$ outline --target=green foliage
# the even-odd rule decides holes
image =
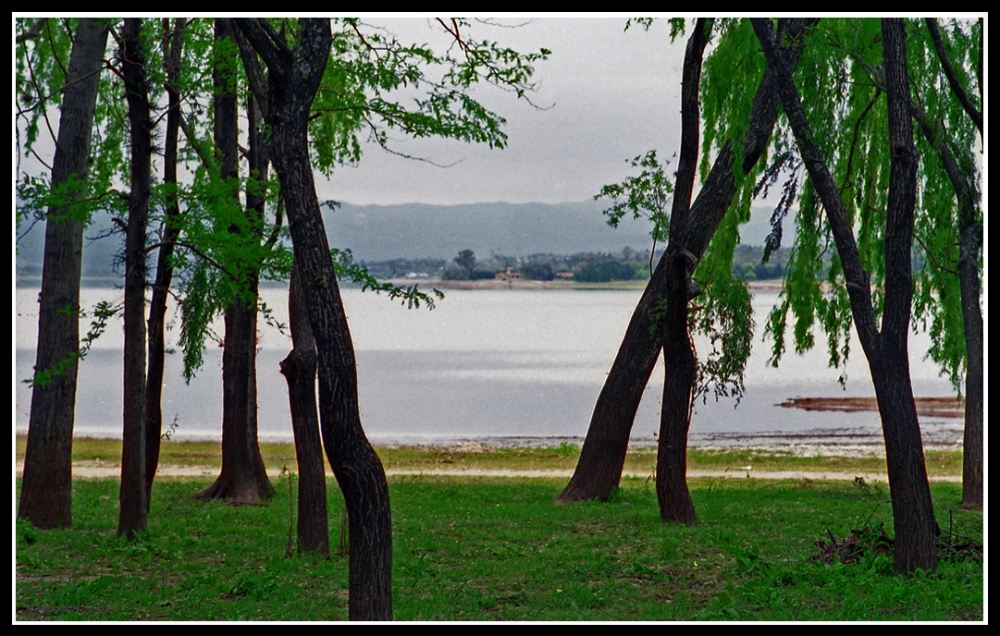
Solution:
[[[890,149],[887,139],[886,99],[881,88],[881,28],[877,19],[824,19],[811,34],[796,71],[796,82],[808,118],[841,193],[842,201],[855,227],[862,266],[871,274],[873,301],[877,318],[882,312],[885,269],[883,221],[888,191]],[[908,22],[908,62],[914,101],[938,125],[939,139],[928,141],[918,128],[914,136],[920,161],[915,238],[914,328],[929,329],[932,341],[930,354],[959,391],[965,364],[965,347],[957,270],[958,248],[958,205],[953,187],[944,171],[935,143],[949,144],[978,193],[979,171],[973,150],[977,145],[976,130],[948,86],[922,20]],[[806,178],[799,200],[796,240],[780,302],[768,318],[767,332],[774,340],[771,363],[776,364],[785,350],[785,330],[792,310],[795,351],[801,352],[815,345],[813,329],[817,322],[826,336],[831,366],[840,367],[850,352],[851,311],[840,265],[827,221]],[[978,24],[953,20],[944,29],[958,73],[967,87],[973,87],[972,72],[978,53]],[[779,126],[772,143],[778,150],[792,146],[787,127]]]
[[[107,327],[108,320],[121,310],[121,307],[114,307],[107,301],[100,301],[94,308],[91,314],[93,318],[90,329],[81,341],[81,345],[78,350],[70,353],[68,357],[57,362],[48,368],[36,372],[33,377],[22,381],[30,387],[38,386],[43,389],[47,387],[55,376],[65,376],[71,367],[76,364],[86,356],[93,344],[105,331]],[[64,314],[73,314],[73,306],[67,306],[57,312]],[[80,311],[80,317],[86,317],[86,312]]]
[[[355,263],[350,250],[341,250],[334,248],[331,252],[335,270],[339,280],[361,284],[363,291],[375,291],[377,294],[385,292],[390,300],[398,300],[409,309],[415,309],[420,307],[422,302],[430,310],[435,309],[435,299],[439,300],[444,298],[443,292],[433,288],[429,294],[420,290],[416,284],[408,286],[399,286],[386,281],[380,281],[369,273],[368,269],[363,265]]]
[[[636,271],[635,266],[628,264],[624,264],[617,260],[613,259],[608,259],[601,262],[593,261],[589,261],[582,266],[574,274],[574,280],[584,282],[609,282],[615,280],[631,280],[635,277]]]
[[[673,193],[673,185],[664,172],[666,164],[660,164],[654,149],[627,161],[632,167],[641,169],[638,176],[627,177],[621,184],[605,185],[594,199],[608,198],[612,200],[612,206],[603,211],[608,218],[608,224],[616,228],[622,219],[630,214],[634,219],[647,218],[653,225],[650,233],[653,240],[653,247],[650,253],[650,271],[653,267],[652,260],[657,242],[667,241],[670,220],[666,210],[669,195]]]
[[[743,281],[728,280],[716,282],[708,296],[708,303],[702,310],[689,314],[693,329],[708,336],[711,348],[707,357],[699,362],[696,396],[700,395],[706,401],[710,390],[717,400],[721,397],[742,397],[744,390],[744,371],[751,352],[754,327],[752,297]]]
[[[313,106],[315,116],[310,125],[314,166],[328,176],[337,164],[359,162],[361,155],[361,133],[367,131],[367,139],[390,151],[388,131],[397,129],[410,137],[445,137],[472,143],[484,143],[493,148],[505,148],[504,118],[484,107],[468,94],[468,90],[480,83],[493,84],[524,98],[535,88],[531,81],[535,63],[547,59],[550,52],[544,48],[534,53],[521,53],[492,42],[469,39],[470,23],[459,19],[439,20],[439,25],[454,38],[454,45],[442,54],[425,45],[403,44],[388,31],[371,28],[359,19],[335,20],[331,56]]]

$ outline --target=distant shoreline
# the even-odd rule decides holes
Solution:
[[[431,279],[389,279],[392,284],[401,286],[418,285],[425,288],[476,290],[481,289],[555,290],[644,290],[649,280],[615,281],[606,283],[584,282],[569,280],[559,280],[545,281],[518,279],[451,280]],[[746,284],[751,291],[766,292],[780,292],[783,288],[783,280],[770,280],[766,281],[750,281]]]

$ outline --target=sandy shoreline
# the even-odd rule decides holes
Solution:
[[[864,472],[802,471],[754,471],[751,466],[737,469],[713,470],[688,470],[688,478],[765,479],[769,480],[784,479],[820,481],[853,481],[860,477],[867,483],[887,483],[887,477],[884,473]],[[569,479],[573,471],[567,469],[549,470],[471,469],[395,469],[391,467],[386,470],[387,477],[417,475],[503,478],[552,478]],[[73,463],[73,478],[92,479],[112,479],[120,476],[120,465],[116,462],[94,461],[83,461]],[[213,479],[218,476],[219,468],[210,466],[195,466],[161,465],[156,474],[160,477],[177,477],[197,479]],[[961,483],[961,476],[929,476],[930,481]],[[645,473],[625,470],[622,476],[642,478],[650,476]],[[275,479],[282,475],[282,470],[268,469],[268,476]],[[23,469],[23,462],[17,462],[16,476],[20,476]],[[327,477],[334,476],[327,466]]]

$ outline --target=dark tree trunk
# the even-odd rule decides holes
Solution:
[[[687,46],[682,74],[682,134],[670,223],[669,243],[667,249],[667,289],[664,319],[659,327],[666,370],[662,401],[656,479],[656,486],[661,520],[693,524],[697,518],[686,482],[686,459],[687,441],[691,418],[692,393],[696,379],[697,359],[688,330],[688,307],[691,276],[697,261],[683,250],[683,238],[688,221],[698,154],[700,115],[698,96],[703,55],[711,20],[698,19]]]
[[[172,257],[175,242],[179,234],[177,223],[180,213],[177,195],[173,192],[167,195],[155,278],[152,289],[147,327],[148,335],[148,361],[145,394],[146,439],[145,460],[145,477],[147,512],[151,499],[152,486],[157,471],[162,429],[162,410],[161,405],[165,358],[165,319],[169,289],[172,281],[173,268]],[[168,97],[168,105],[164,151],[164,183],[176,187],[178,142],[181,115],[179,93],[176,86],[179,76],[180,59],[183,43],[184,19],[175,19],[173,32],[169,31],[169,19],[163,18],[164,40],[164,61],[167,78],[165,87]]]
[[[980,302],[979,256],[982,246],[982,228],[976,220],[975,214],[962,211],[959,271],[967,356],[966,395],[965,423],[963,445],[963,485],[962,504],[967,507],[982,508],[984,501],[984,475],[983,471],[984,451],[984,333],[982,312]]]
[[[147,76],[141,35],[142,19],[125,19],[123,30],[123,49],[122,70],[127,98],[131,147],[131,185],[125,255],[125,306],[124,313],[125,331],[124,354],[124,415],[118,536],[132,537],[146,528],[147,507],[145,480],[145,350],[146,346],[145,285],[146,266],[145,239],[150,192],[152,145],[152,124],[149,114],[149,101],[146,89]]]
[[[259,272],[253,264],[238,264],[233,267],[239,274],[244,293],[239,293],[226,309],[223,360],[222,466],[217,480],[197,496],[202,499],[227,499],[244,502],[254,502],[272,497],[274,490],[268,479],[259,448],[257,432],[256,383],[256,300]],[[233,205],[239,206],[238,191],[234,183],[238,175],[238,105],[235,84],[235,68],[220,63],[213,72],[215,127],[214,135],[220,163],[220,181],[233,183]],[[215,25],[215,38],[218,43],[232,38],[231,21],[217,18]],[[245,233],[246,241],[259,240],[257,236]],[[241,234],[240,228],[233,226],[232,232]]]
[[[18,515],[42,530],[71,525],[72,446],[78,366],[75,356],[79,351],[79,296],[84,221],[70,214],[71,205],[49,209],[46,227],[35,371],[40,374],[64,360],[71,361],[64,374],[54,374],[45,386],[36,382],[33,386]],[[80,19],[74,39],[60,115],[59,129],[52,174],[52,187],[57,188],[73,178],[82,181],[87,177],[91,139],[101,63],[107,39],[107,26],[102,20]]]
[[[642,395],[660,352],[660,342],[650,337],[649,329],[660,310],[661,299],[669,298],[666,252],[657,265],[628,325],[627,330],[594,409],[579,462],[569,483],[556,501],[563,502],[597,499],[605,501],[619,482],[626,456],[630,434]],[[729,140],[720,150],[707,179],[690,209],[680,245],[695,259],[701,258],[736,193],[733,145]],[[768,69],[761,81],[754,99],[748,130],[743,140],[742,170],[744,175],[755,165],[765,149],[780,108],[776,92],[774,74]],[[788,36],[801,36],[813,20],[787,20]],[[790,60],[797,61],[803,45],[803,37],[789,37],[787,52]]]
[[[918,569],[935,570],[937,561],[936,541],[939,531],[933,512],[909,370],[907,346],[912,296],[911,252],[916,182],[917,158],[912,139],[911,103],[906,68],[905,27],[901,20],[883,20],[883,45],[890,140],[892,151],[885,231],[886,280],[881,332],[876,324],[869,275],[863,270],[853,230],[836,187],[813,136],[787,64],[781,59],[769,19],[754,19],[754,27],[768,59],[768,66],[779,71],[779,91],[803,160],[826,209],[842,263],[858,336],[868,359],[882,422],[895,529],[894,566],[898,573],[910,573]]]
[[[265,101],[263,87],[252,86],[262,105],[266,102],[265,117],[271,127],[271,155],[281,186],[293,240],[295,262],[301,273],[309,316],[317,344],[321,426],[324,447],[345,499],[349,523],[349,619],[354,620],[392,620],[391,566],[392,562],[391,525],[388,488],[383,467],[365,435],[359,413],[356,360],[313,181],[308,145],[308,113],[324,72],[332,42],[329,19],[302,19],[296,48],[288,49],[283,37],[261,20],[239,20],[240,28],[267,65],[269,89]]]
[[[291,417],[298,470],[298,509],[297,528],[298,548],[300,552],[317,553],[324,557],[329,554],[329,542],[324,459],[320,434],[315,392],[316,362],[315,340],[311,329],[299,271],[294,268],[289,289],[289,324],[294,348],[280,364],[288,385]]]
[[[956,195],[959,207],[959,231],[960,235],[958,271],[967,359],[965,423],[963,445],[963,506],[976,508],[983,506],[983,439],[984,429],[983,410],[984,392],[983,321],[980,298],[979,259],[982,247],[982,228],[977,218],[979,209],[978,196],[969,178],[962,170],[943,131],[929,121],[924,111],[913,102],[910,109],[925,136],[938,152]],[[969,165],[975,164],[970,158]]]
[[[674,246],[669,246],[667,303],[661,329],[665,366],[665,378],[661,408],[661,421],[658,442],[656,488],[661,520],[691,524],[696,521],[696,514],[686,481],[686,456],[688,433],[691,419],[692,393],[696,379],[697,362],[692,342],[688,333],[687,288],[693,264]]]

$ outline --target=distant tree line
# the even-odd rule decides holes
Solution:
[[[585,282],[606,282],[618,280],[645,280],[649,278],[649,250],[640,251],[627,247],[620,252],[581,252],[570,255],[539,253],[521,257],[493,254],[479,261],[472,250],[464,250],[453,260],[427,258],[423,259],[398,259],[364,263],[370,272],[378,278],[440,278],[444,280],[472,280],[491,279],[509,272],[518,274],[523,278],[533,280],[552,280],[560,274],[571,273],[574,280]],[[791,254],[790,248],[781,248],[772,252],[767,262],[763,261],[764,246],[741,245],[736,248],[733,261],[733,276],[747,281],[783,279]]]

